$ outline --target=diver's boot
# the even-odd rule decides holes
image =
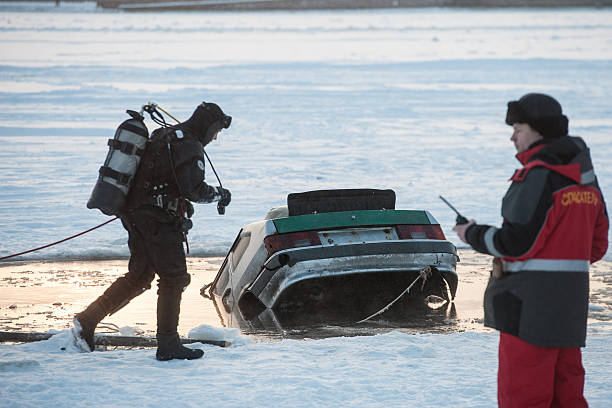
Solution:
[[[94,351],[95,347],[94,334],[96,326],[107,314],[107,309],[104,298],[100,297],[86,308],[83,312],[77,314],[73,320],[74,327],[73,332],[77,346],[85,351]]]
[[[181,344],[180,338],[177,332],[173,333],[157,333],[157,342],[158,346],[156,354],[156,359],[160,361],[165,361],[175,359],[184,359],[191,360],[201,358],[205,352],[199,349],[191,349],[186,347]]]
[[[176,288],[160,287],[158,291],[157,316],[157,340],[158,346],[156,354],[157,360],[164,361],[175,359],[197,359],[203,356],[204,352],[199,349],[191,349],[182,345],[177,331],[180,309],[180,303],[182,292],[182,288]]]
[[[137,288],[124,277],[120,277],[109,287],[105,291],[102,295],[91,304],[82,312],[77,314],[73,320],[74,326],[73,332],[77,346],[86,351],[94,351],[95,347],[94,334],[97,325],[103,318],[118,311],[132,299],[142,293],[147,288]]]

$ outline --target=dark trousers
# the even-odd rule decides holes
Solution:
[[[185,254],[183,246],[183,236],[176,218],[156,208],[141,210],[135,210],[120,218],[129,235],[128,244],[131,254],[128,268],[129,272],[123,277],[134,286],[149,289],[156,273],[159,277],[159,288],[165,287],[170,288],[184,288],[190,283],[190,277],[187,271]]]
[[[500,336],[499,349],[498,396],[499,408],[584,408],[588,406],[583,394],[585,371],[582,364],[580,348],[558,348],[534,346],[512,335],[501,332]]]
[[[119,310],[131,300],[151,287],[151,283],[157,273],[159,277],[158,286],[157,318],[157,334],[178,336],[177,331],[182,291],[190,282],[190,276],[187,272],[185,255],[182,243],[184,238],[177,219],[159,208],[151,207],[131,211],[120,218],[129,235],[128,243],[131,255],[128,267],[128,273],[116,280],[102,295],[76,316],[83,332],[82,337],[87,341],[90,348],[94,348],[94,332],[97,325],[104,317]]]
[[[151,287],[151,283],[158,274],[157,332],[164,334],[176,333],[178,324],[182,291],[190,284],[190,276],[187,272],[185,254],[183,246],[183,236],[177,219],[157,208],[141,210],[135,210],[123,216],[121,220],[129,235],[128,242],[131,255],[128,266],[128,273],[117,279],[105,293],[105,297],[109,299],[112,307],[107,313],[112,313],[125,305],[132,299]]]

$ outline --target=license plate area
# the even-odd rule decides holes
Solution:
[[[359,243],[376,242],[388,240],[399,240],[395,227],[375,227],[373,228],[354,228],[338,230],[326,231],[318,233],[322,246],[329,246],[345,244],[352,244]]]

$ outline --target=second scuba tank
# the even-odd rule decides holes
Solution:
[[[125,205],[128,193],[145,149],[149,136],[148,130],[144,122],[144,117],[137,112],[129,110],[126,112],[132,117],[120,124],[115,133],[114,139],[108,139],[109,150],[103,166],[99,169],[99,176],[87,204],[87,208],[96,208],[108,215],[119,215]]]

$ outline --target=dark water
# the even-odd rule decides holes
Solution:
[[[373,335],[396,330],[409,333],[449,333],[465,331],[485,331],[482,322],[482,298],[488,278],[490,258],[465,249],[459,250],[460,262],[457,267],[459,282],[455,299],[451,302],[444,302],[441,298],[429,297],[427,301],[399,303],[395,307],[364,322],[356,323],[372,314],[355,310],[340,318],[336,315],[332,323],[307,315],[302,321],[271,313],[264,314],[257,320],[249,322],[223,315],[212,300],[200,295],[200,288],[212,281],[221,263],[221,258],[188,258],[188,267],[192,277],[192,283],[183,294],[179,332],[186,337],[191,329],[201,325],[217,327],[239,327],[242,333],[260,341],[275,341],[286,338],[294,339]],[[127,270],[127,260],[106,260],[102,261],[46,262],[17,262],[0,264],[0,331],[46,332],[50,330],[70,329],[73,316],[101,294],[108,285]],[[102,321],[139,334],[154,335],[156,320],[156,292],[155,286],[118,312]],[[612,262],[603,261],[591,266],[591,303],[589,316],[590,322],[612,320]]]

